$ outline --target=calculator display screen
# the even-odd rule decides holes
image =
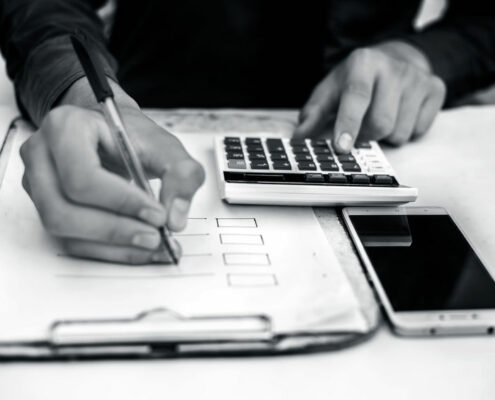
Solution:
[[[427,311],[442,310],[495,309],[495,282],[483,265],[451,218],[447,215],[351,215],[351,220],[366,250],[367,254],[392,306],[395,311]]]

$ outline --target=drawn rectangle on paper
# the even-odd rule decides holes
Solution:
[[[218,228],[219,227],[223,227],[242,228],[255,228],[257,227],[257,223],[255,218],[216,218]]]
[[[249,245],[263,245],[264,243],[262,235],[258,234],[220,234],[220,242],[223,244]]]
[[[270,260],[268,254],[264,253],[224,253],[223,256],[225,265],[256,265],[263,266],[270,265]]]
[[[277,286],[277,280],[275,275],[271,274],[228,274],[227,278],[229,286],[246,287],[272,286]]]

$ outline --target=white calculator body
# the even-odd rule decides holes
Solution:
[[[374,205],[394,205],[416,201],[418,189],[401,185],[399,180],[377,142],[361,142],[347,155],[339,155],[334,152],[329,139],[290,139],[261,134],[257,136],[220,136],[215,138],[215,155],[218,168],[221,197],[230,204],[293,205],[325,206]]]

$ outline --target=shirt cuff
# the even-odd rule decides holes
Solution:
[[[46,41],[36,48],[29,56],[20,76],[15,82],[21,109],[25,110],[32,122],[38,126],[60,97],[74,82],[83,77],[85,73],[75,53],[69,36],[59,36]],[[106,75],[117,82],[115,70],[116,63],[106,50],[96,47]]]

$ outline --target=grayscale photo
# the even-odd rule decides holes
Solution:
[[[495,63],[495,11],[490,1],[474,0],[0,0],[0,400],[176,399],[209,399],[482,400],[495,398],[495,231]]]

